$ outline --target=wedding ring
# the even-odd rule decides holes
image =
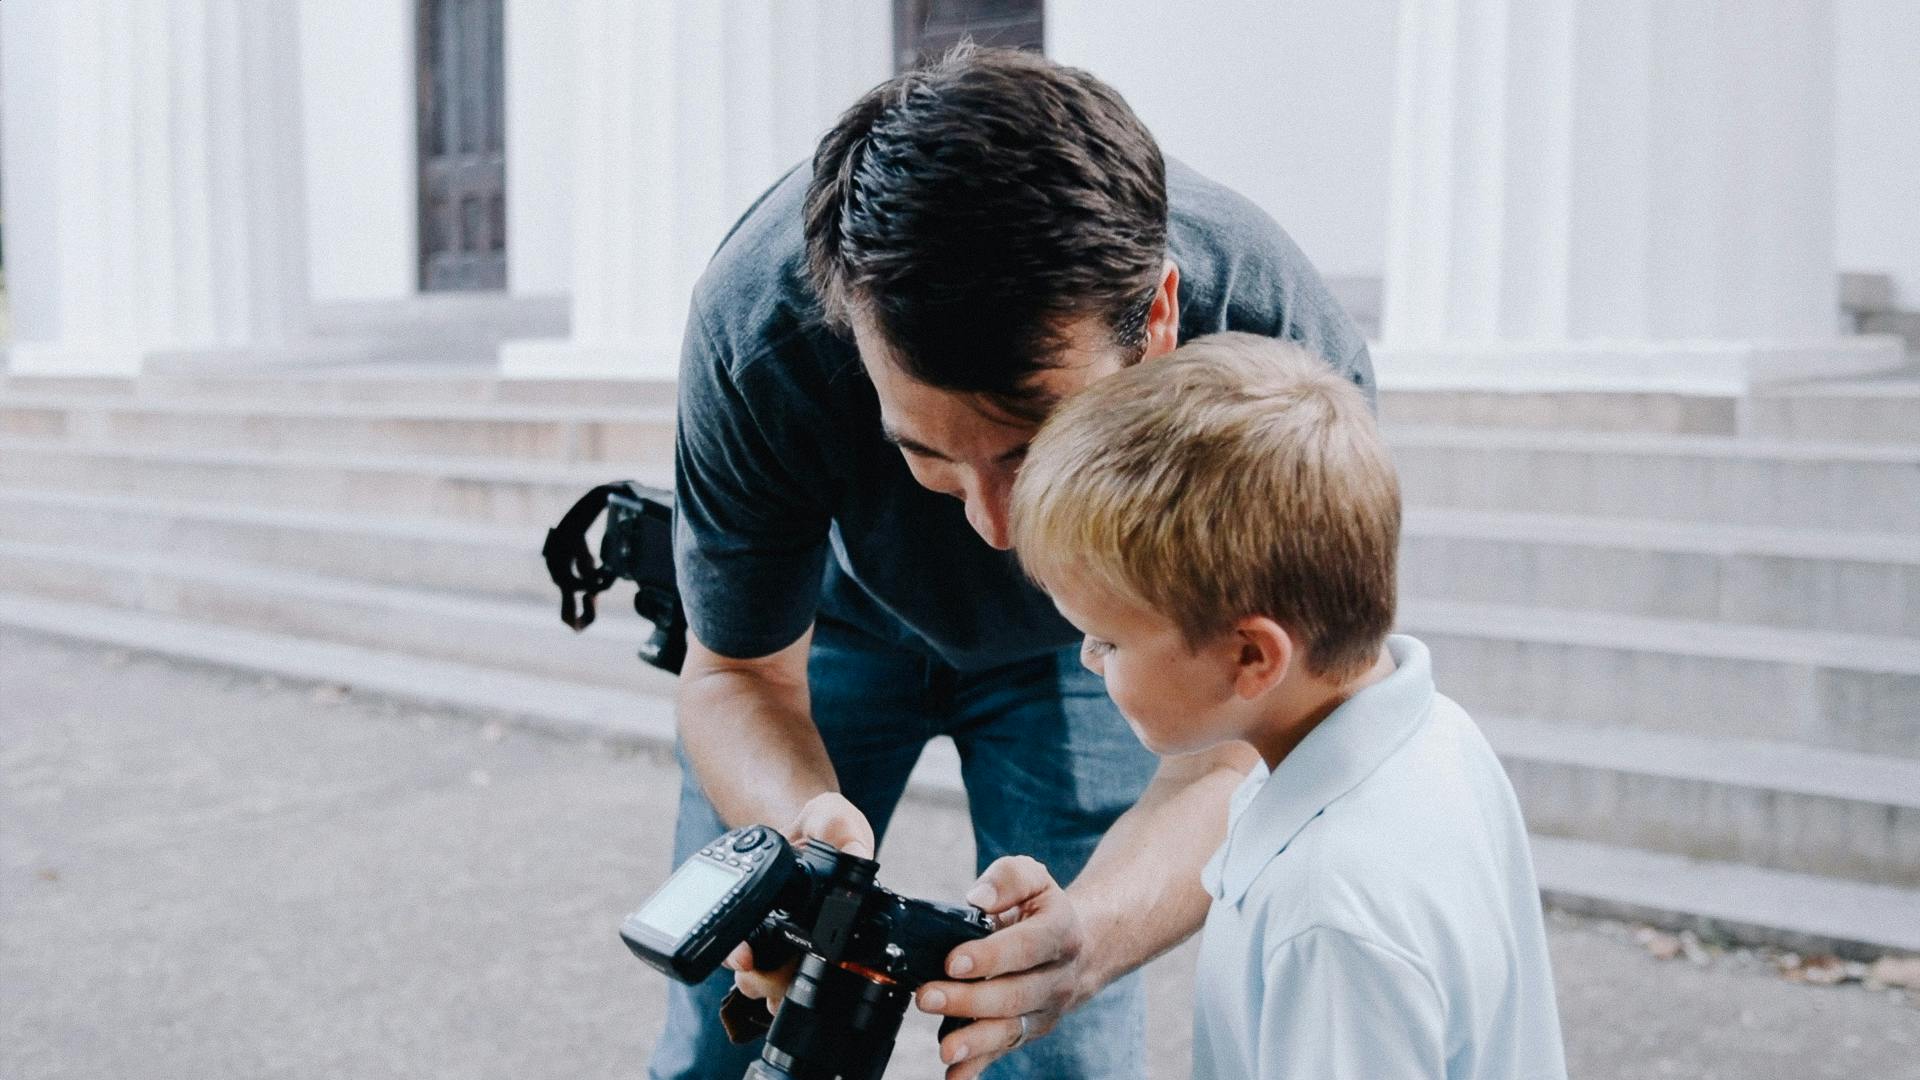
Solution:
[[[1019,1033],[1007,1048],[1009,1051],[1019,1048],[1027,1042],[1030,1036],[1029,1019],[1029,1014],[1022,1014],[1018,1017],[1019,1023]]]

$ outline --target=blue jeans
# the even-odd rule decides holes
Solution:
[[[1076,648],[980,673],[963,674],[917,653],[886,644],[858,631],[825,621],[816,627],[809,662],[811,707],[844,792],[882,836],[924,744],[935,735],[948,734],[958,747],[971,811],[979,871],[1004,854],[1028,854],[1042,861],[1063,885],[1076,877],[1110,824],[1136,801],[1156,767],[1156,758],[1140,745],[1106,695],[1100,680],[1081,667]],[[984,1075],[991,1080],[1125,1080],[1144,1076],[1144,993],[1138,972],[1118,981],[1061,1021],[1052,1033],[995,1062]],[[724,969],[698,987],[670,984],[667,1024],[649,1065],[652,1080],[729,1080],[742,1074],[762,1047],[730,1045],[715,1016],[733,977]],[[674,845],[676,865],[726,828],[682,757],[683,785]]]

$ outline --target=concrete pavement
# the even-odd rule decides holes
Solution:
[[[426,711],[333,687],[302,685],[0,630],[0,1075],[8,1078],[639,1077],[659,1021],[664,985],[617,943],[616,922],[664,875],[677,781],[671,762],[605,745],[530,733],[498,718]],[[1603,924],[1555,918],[1550,929],[1571,1062],[1577,1077],[1920,1077],[1920,1008],[1899,992],[1792,985],[1753,965],[1658,963]],[[884,882],[910,894],[955,897],[968,883],[972,847],[959,810],[910,802],[882,854]],[[1153,965],[1152,1069],[1156,1077],[1185,1076],[1190,951],[1183,949]],[[910,1019],[890,1077],[935,1078],[929,1024]]]

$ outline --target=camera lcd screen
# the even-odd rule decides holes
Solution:
[[[744,872],[697,857],[686,862],[637,914],[637,919],[669,938],[679,939],[736,883],[744,876]]]

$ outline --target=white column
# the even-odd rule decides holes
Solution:
[[[508,342],[502,349],[502,373],[510,377],[672,378],[676,371],[684,322],[694,284],[730,224],[780,172],[804,157],[840,110],[888,74],[890,24],[885,0],[824,4],[801,0],[729,0],[694,5],[661,0],[578,0],[572,274],[572,331],[568,340]]]
[[[54,70],[37,73],[47,125],[27,143],[38,159],[21,160],[9,135],[9,181],[45,175],[29,198],[52,216],[52,227],[38,251],[14,254],[51,260],[54,270],[28,272],[29,289],[14,300],[29,311],[10,361],[14,373],[133,375],[156,352],[226,353],[284,344],[304,323],[306,265],[300,171],[297,24],[292,0],[73,0],[57,5],[25,5],[34,35],[55,47],[30,58]]]
[[[297,5],[293,0],[173,0],[164,6],[172,17],[154,16],[154,36],[170,45],[155,61],[171,65],[170,125],[147,125],[143,150],[151,161],[166,163],[167,179],[147,178],[148,272],[158,286],[148,309],[155,345],[188,350],[225,350],[284,344],[305,328],[307,300],[307,267]]]
[[[8,107],[5,162],[9,232],[8,271],[16,337],[11,353],[12,372],[130,373],[138,368],[141,308],[135,223],[136,183],[135,132],[151,73],[136,69],[131,34],[112,32],[114,16],[126,13],[126,5],[94,0],[64,4],[17,4],[4,6]],[[23,108],[27,100],[38,99],[38,109]]]
[[[311,298],[315,304],[404,300],[417,295],[420,267],[418,228],[417,64],[414,39],[418,0],[299,0],[301,97]]]
[[[1898,366],[1898,348],[1888,341],[1839,338],[1834,245],[1832,0],[1800,0],[1772,6],[1763,20],[1740,0],[1403,0],[1383,331],[1378,360],[1383,384],[1525,389],[1654,389],[1736,393],[1760,381]]]
[[[581,73],[577,69],[579,0],[505,0],[505,55],[507,266],[508,287],[515,297],[559,297],[570,291],[573,232],[570,223],[574,205],[575,101]]]

